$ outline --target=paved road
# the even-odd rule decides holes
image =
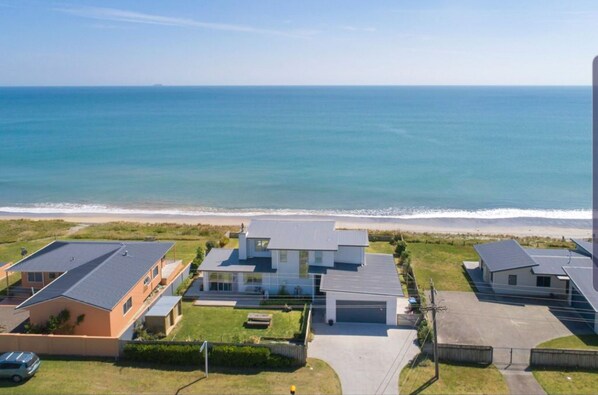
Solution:
[[[416,334],[415,330],[400,328],[378,324],[365,324],[337,323],[332,327],[325,324],[314,323],[313,328],[315,336],[308,349],[308,356],[326,361],[338,374],[341,382],[343,394],[398,394],[398,378],[401,370],[420,350],[415,343]]]

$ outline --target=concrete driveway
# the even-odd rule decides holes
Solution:
[[[398,379],[401,369],[420,351],[415,343],[416,333],[414,329],[406,329],[378,324],[344,323],[337,323],[332,326],[320,323],[314,323],[313,328],[315,335],[314,340],[309,344],[308,353],[309,357],[321,359],[327,362],[338,374],[341,382],[343,394],[398,394]]]
[[[471,292],[438,291],[438,304],[446,306],[448,310],[438,313],[438,326],[439,342],[463,344],[488,345],[495,347],[524,348],[528,349],[534,347],[540,343],[558,337],[568,336],[574,333],[590,333],[589,327],[581,321],[581,317],[563,302],[557,301],[549,302],[536,300],[532,298],[518,298],[497,296],[490,294],[478,294]]]

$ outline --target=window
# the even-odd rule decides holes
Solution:
[[[261,285],[262,283],[262,274],[257,273],[259,274],[244,274],[244,280],[246,285]]]
[[[41,283],[42,281],[42,273],[36,272],[29,272],[28,275],[28,281],[31,282],[36,282]]]
[[[144,286],[148,287],[147,286],[150,284],[151,278],[150,280],[150,276],[146,276],[146,278],[144,280]]]
[[[263,240],[256,240],[255,245],[255,250],[259,252],[260,251],[266,251],[269,241],[270,240]]]
[[[280,250],[279,253],[279,262],[282,263],[287,263],[288,261],[288,251],[286,250]]]
[[[131,309],[132,305],[132,297],[130,297],[123,305],[123,315],[126,315],[129,310]]]
[[[551,278],[548,276],[540,276],[536,277],[536,286],[539,287],[550,287],[551,285]]]
[[[49,279],[55,279],[57,277],[57,273],[51,272],[48,275]]]
[[[157,275],[158,277],[159,269],[157,265],[156,267],[154,267],[152,275],[152,278],[155,278]]]
[[[315,251],[315,263],[318,264],[322,264],[323,258],[323,252],[321,251]]]
[[[517,285],[517,275],[509,275],[508,278],[508,285],[515,286]]]

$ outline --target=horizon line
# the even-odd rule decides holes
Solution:
[[[79,85],[0,85],[0,89],[7,88],[129,88],[138,88],[149,87],[147,88],[192,87],[587,87],[591,88],[593,84],[166,84],[156,83],[154,84],[112,84],[90,85],[83,84]]]

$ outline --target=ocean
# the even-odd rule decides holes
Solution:
[[[536,218],[587,219],[591,217],[591,87],[154,87],[0,88],[0,213],[216,213],[328,213],[336,215],[405,218]]]

